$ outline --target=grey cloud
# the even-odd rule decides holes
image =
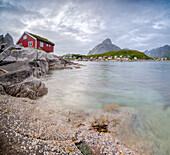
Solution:
[[[56,44],[55,49],[57,54],[64,54],[70,52],[87,54],[90,49],[100,42],[109,37],[113,43],[123,48],[125,47],[133,49],[142,50],[149,49],[166,44],[169,44],[170,36],[170,9],[169,11],[170,3],[167,1],[159,0],[143,0],[139,1],[133,0],[85,0],[51,0],[50,2],[46,0],[32,0],[28,1],[24,0],[4,0],[0,2],[0,20],[2,21],[0,24],[0,32],[2,33],[11,32],[14,36],[14,40],[17,40],[24,31],[28,31],[45,37],[52,41]]]

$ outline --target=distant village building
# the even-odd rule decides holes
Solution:
[[[111,60],[112,58],[112,56],[110,56],[109,55],[108,60]]]
[[[120,55],[120,58],[124,57],[122,56],[124,55]]]
[[[117,56],[114,56],[114,59],[117,59]]]
[[[17,44],[24,47],[28,47],[39,48],[43,50],[43,51],[50,52],[54,52],[54,46],[55,44],[47,39],[34,34],[28,32],[24,32],[23,34],[18,41]]]
[[[124,60],[127,61],[130,59],[125,57],[124,56]]]
[[[137,60],[137,57],[134,57],[134,60]]]

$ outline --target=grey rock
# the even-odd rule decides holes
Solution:
[[[47,61],[43,59],[35,59],[32,61],[28,62],[28,64],[32,70],[33,72],[33,76],[38,77],[43,76],[41,75],[47,74],[47,73],[49,70],[49,65]]]
[[[0,46],[0,53],[2,53],[8,46],[8,44],[6,43],[1,43]]]
[[[43,83],[38,79],[32,76],[32,72],[31,69],[29,70],[23,70],[10,73],[0,75],[0,90],[1,94],[3,94],[5,93],[12,96],[21,97],[27,97],[31,99],[36,99],[41,96],[47,93],[47,88],[46,88],[44,83]]]
[[[4,43],[5,41],[3,35],[0,35],[0,44]]]
[[[93,48],[93,49],[89,51],[88,55],[100,54],[105,53],[111,51],[116,51],[122,49],[117,46],[113,44],[112,43],[110,39],[108,39],[110,38],[106,39],[101,43]]]
[[[7,58],[8,56],[12,55],[12,54],[11,50],[16,47],[14,46],[9,46],[11,47],[7,47],[4,51],[0,53],[0,62],[1,62]]]
[[[21,97],[26,97],[32,99],[37,99],[37,98],[42,96],[48,93],[47,88],[46,88],[44,83],[43,83],[38,79],[31,77],[27,79],[20,83],[16,83],[11,85],[5,85],[3,86],[5,90],[6,93],[12,96]]]
[[[166,46],[156,48],[151,50],[148,50],[144,51],[145,54],[150,57],[161,58],[169,58],[170,60],[170,46],[168,45],[164,45]]]
[[[1,95],[5,95],[6,94],[4,89],[2,85],[0,85],[0,93]]]
[[[0,84],[3,85],[11,85],[22,82],[26,79],[32,75],[32,73],[31,69],[26,69],[28,70],[20,70],[13,72],[5,74],[1,74],[0,77]]]
[[[4,38],[4,40],[9,46],[13,46],[14,44],[12,36],[8,33],[7,33]]]

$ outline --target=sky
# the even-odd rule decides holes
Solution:
[[[75,53],[86,54],[93,48],[107,38],[111,38],[112,43],[122,48],[127,48],[142,51],[166,45],[166,44],[170,45],[170,0],[0,0],[0,34],[4,34],[8,33],[12,35],[15,43],[16,43],[24,31],[30,32],[45,38],[55,43],[55,54],[62,55],[68,53]]]

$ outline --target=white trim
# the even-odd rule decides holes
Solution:
[[[25,33],[31,37],[36,40],[36,38],[30,34],[26,32]]]
[[[24,34],[26,32],[24,32],[19,39],[16,44],[18,43]]]
[[[18,43],[23,36],[25,34],[29,35],[31,37],[36,40],[38,40],[36,38],[26,32],[24,32],[19,39],[16,44]]]
[[[36,38],[35,44],[35,48],[37,48],[37,40]]]

